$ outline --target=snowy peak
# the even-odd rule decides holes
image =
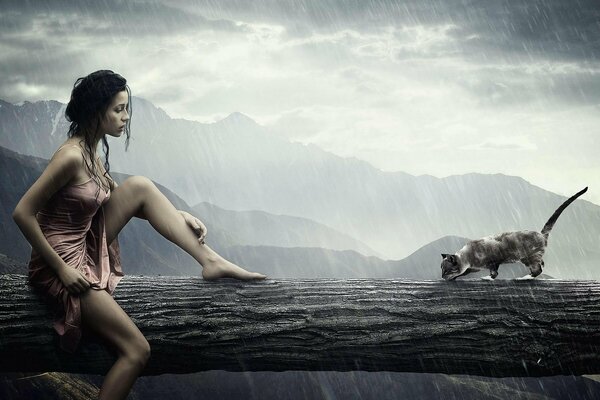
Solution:
[[[260,126],[253,119],[242,113],[238,112],[234,112],[230,114],[225,118],[217,122],[217,123],[228,124],[235,124],[239,125],[244,124],[248,124],[256,126]]]

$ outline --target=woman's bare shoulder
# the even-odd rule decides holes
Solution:
[[[82,149],[77,145],[67,141],[56,150],[51,158],[49,163],[46,168],[46,173],[48,170],[52,171],[53,175],[60,175],[68,177],[70,180],[78,175],[84,164],[84,157]]]
[[[69,183],[73,179],[77,177],[83,163],[83,157],[80,151],[74,148],[65,147],[56,152],[42,173],[29,189],[23,196],[17,206],[18,209],[23,211],[27,214],[35,215],[51,197],[55,193],[62,187]]]
[[[67,157],[74,157],[74,155],[80,156],[79,158],[83,159],[83,149],[78,145],[72,142],[67,141],[57,148],[53,155],[51,159],[53,159],[56,157],[62,157],[63,155]]]

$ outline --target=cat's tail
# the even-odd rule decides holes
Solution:
[[[541,231],[542,235],[544,236],[547,241],[549,234],[558,218],[565,209],[576,199],[587,191],[588,187],[585,188],[571,197],[562,204],[553,214],[549,219],[544,226]]]

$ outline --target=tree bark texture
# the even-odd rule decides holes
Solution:
[[[600,281],[415,281],[382,279],[332,280],[273,280],[245,283],[234,281],[207,282],[198,277],[127,276],[119,285],[113,296],[150,342],[152,355],[144,374],[187,373],[210,370],[247,371],[320,370],[346,371],[350,370],[418,372],[496,376],[539,376],[600,373]],[[99,338],[86,337],[76,354],[71,355],[59,349],[52,325],[52,311],[27,285],[24,275],[1,275],[0,280],[0,371],[62,371],[103,375],[117,358]]]

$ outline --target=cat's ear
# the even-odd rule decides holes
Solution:
[[[456,256],[452,254],[441,254],[442,258],[445,260],[447,260],[454,265],[458,264],[457,263]]]
[[[456,256],[452,254],[441,254],[442,258],[447,260],[454,265],[458,264],[457,263]]]

